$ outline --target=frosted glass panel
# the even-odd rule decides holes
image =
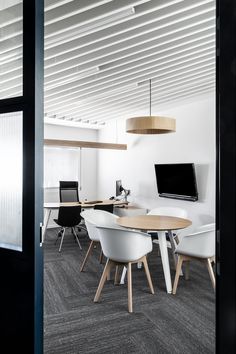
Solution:
[[[80,164],[80,149],[59,148],[49,147],[44,147],[44,188],[51,188],[55,187],[59,188],[59,181],[79,181]]]
[[[13,249],[20,251],[22,250],[22,199],[23,167],[23,153],[22,151],[23,147],[22,124],[22,112],[0,114],[0,164],[1,168],[0,177],[0,247],[4,248]]]
[[[14,97],[22,95],[22,67],[23,39],[22,34],[23,30],[22,11],[22,0],[0,0],[0,99]]]

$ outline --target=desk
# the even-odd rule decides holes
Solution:
[[[87,208],[92,208],[96,205],[107,204],[122,205],[126,204],[122,201],[110,200],[97,201],[99,200],[93,202],[85,201],[80,203],[74,202],[70,202],[62,203],[58,202],[48,203],[44,203],[45,214],[44,217],[44,221],[42,229],[42,242],[44,242],[46,232],[48,225],[49,220],[51,215],[51,211],[54,210],[59,209],[60,206],[73,206],[80,205],[82,209]]]
[[[121,207],[117,206],[114,210],[114,214],[120,217],[127,216],[132,216],[143,215],[147,214],[148,210],[144,208],[138,207],[131,205],[126,205]]]
[[[117,223],[121,226],[133,229],[141,230],[146,232],[152,230],[158,232],[158,236],[161,256],[164,274],[167,292],[170,293],[172,292],[172,286],[170,272],[168,253],[167,246],[166,235],[166,231],[177,230],[185,228],[191,225],[192,223],[190,220],[181,218],[165,216],[149,215],[138,215],[140,216],[128,217],[121,217],[117,219]]]

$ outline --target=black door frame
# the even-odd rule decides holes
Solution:
[[[216,226],[217,230],[216,265],[216,341],[217,353],[234,353],[236,349],[236,239],[236,142],[236,33],[236,0],[217,0],[216,27],[216,35],[217,39],[216,48],[216,142],[217,149],[216,184]]]
[[[23,203],[22,252],[0,248],[0,270],[1,288],[0,295],[1,307],[0,314],[1,348],[7,348],[8,353],[18,352],[27,353],[43,353],[43,256],[41,244],[41,234],[40,225],[43,219],[43,192],[42,188],[43,164],[43,73],[44,27],[44,0],[23,0],[23,96],[0,100],[0,114],[19,111],[23,111]]]

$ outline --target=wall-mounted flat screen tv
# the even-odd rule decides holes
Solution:
[[[198,201],[198,194],[196,176],[194,163],[177,163],[173,164],[155,164],[155,168],[157,187],[159,196],[162,197],[187,200],[194,201]]]

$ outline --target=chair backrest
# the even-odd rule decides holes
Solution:
[[[60,226],[67,227],[73,227],[79,224],[81,220],[81,214],[80,216],[81,210],[81,206],[79,205],[77,206],[63,206],[59,207],[58,219],[57,221]]]
[[[196,257],[203,258],[207,258],[215,256],[215,230],[210,229],[212,230],[205,230],[196,232],[188,235],[182,238],[176,249],[176,253],[178,253]]]
[[[114,207],[114,205],[112,204],[95,204],[94,209],[107,211],[108,212],[113,213]]]
[[[84,219],[88,232],[88,234],[91,240],[98,241],[100,240],[98,232],[96,226],[105,226],[117,228],[121,228],[120,227],[116,222],[118,216],[115,215],[109,212],[102,210],[89,209],[82,212],[81,211],[81,215]]]
[[[210,231],[215,230],[215,223],[208,223],[210,224],[205,224],[197,227],[196,230],[197,231]]]
[[[106,257],[119,262],[124,262],[124,263],[137,260],[144,256],[152,251],[152,241],[151,236],[146,233],[141,232],[137,231],[129,230],[123,228],[97,227],[100,238],[101,245],[103,253]]]
[[[78,183],[77,181],[60,181],[59,184],[59,190],[60,202],[79,202]]]
[[[207,231],[215,230],[215,223],[210,223],[208,224],[204,224],[200,226],[191,225],[191,226],[185,229],[183,229],[175,231],[175,232],[178,236],[179,240],[180,240],[184,237],[189,235],[190,234],[198,232]]]
[[[183,218],[187,218],[187,214],[188,215],[186,210],[178,207],[159,207],[153,209],[148,212],[148,215],[161,215],[177,217]]]

